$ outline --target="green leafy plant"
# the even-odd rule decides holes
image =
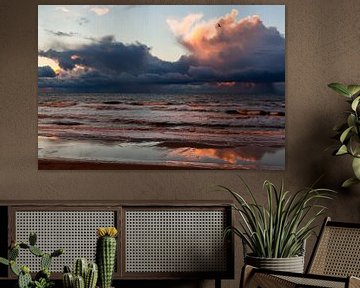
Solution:
[[[0,257],[0,263],[5,265],[10,266],[11,271],[18,277],[18,288],[51,288],[54,284],[50,279],[51,274],[49,270],[53,257],[57,257],[63,254],[63,249],[58,249],[51,253],[51,254],[43,252],[41,249],[36,246],[37,238],[36,233],[30,233],[29,239],[29,243],[19,242],[20,243],[12,242],[8,252],[8,259]],[[25,265],[19,266],[16,262],[20,249],[24,249],[27,250],[34,255],[40,258],[40,263],[41,269],[35,276],[34,281],[31,276],[29,267]]]
[[[38,279],[40,280],[38,281],[35,280],[33,283],[33,287],[36,288],[50,288],[54,286],[54,282],[49,281],[44,278],[40,278],[42,279]]]
[[[346,85],[339,83],[332,83],[327,86],[339,94],[347,98],[347,101],[350,105],[350,109],[347,113],[347,121],[333,128],[338,134],[340,145],[334,152],[335,155],[345,155],[347,154],[353,156],[352,166],[354,174],[354,177],[352,177],[343,182],[342,187],[348,187],[354,184],[360,183],[360,109],[359,105],[360,99],[360,85]]]
[[[267,203],[266,207],[257,202],[254,194],[246,183],[241,179],[244,185],[245,191],[251,198],[250,202],[246,201],[241,195],[226,187],[220,186],[223,189],[230,193],[237,202],[232,206],[240,214],[239,228],[233,226],[226,229],[225,234],[232,232],[243,240],[243,243],[249,247],[252,252],[252,256],[258,257],[275,258],[286,258],[301,255],[304,242],[313,233],[316,226],[315,221],[318,217],[324,214],[326,207],[317,203],[320,199],[331,199],[334,191],[327,189],[323,189],[305,188],[293,194],[285,190],[282,184],[279,190],[271,182],[266,180],[263,185],[267,195]]]

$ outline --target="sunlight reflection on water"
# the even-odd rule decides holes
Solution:
[[[40,160],[43,159],[80,161],[91,161],[130,164],[149,165],[164,165],[195,168],[228,169],[262,169],[279,170],[284,168],[285,148],[254,147],[220,148],[202,148],[186,147],[174,148],[162,146],[160,142],[153,142],[110,144],[106,144],[98,142],[84,141],[74,141],[60,140],[56,138],[39,137],[38,155]]]

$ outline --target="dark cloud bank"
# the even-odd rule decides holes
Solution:
[[[38,82],[39,88],[65,89],[71,91],[92,91],[105,92],[112,91],[122,92],[163,91],[190,88],[196,90],[216,88],[220,82],[237,83],[229,86],[229,90],[244,87],[244,83],[258,83],[263,92],[265,87],[272,89],[274,83],[285,82],[285,61],[284,56],[285,40],[276,29],[266,27],[260,22],[245,29],[241,26],[236,29],[220,31],[217,36],[210,39],[193,39],[189,43],[179,36],[178,41],[189,51],[189,55],[183,56],[175,62],[164,61],[152,55],[149,47],[141,43],[127,44],[116,41],[113,36],[107,36],[76,49],[39,51],[39,56],[51,58],[58,62],[62,71],[58,75],[48,66],[38,68]],[[214,52],[210,51],[209,57],[204,57],[196,47],[216,47],[216,44],[223,49]],[[237,41],[242,44],[236,46]]]

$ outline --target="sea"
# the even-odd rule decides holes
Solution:
[[[280,170],[285,168],[285,95],[269,94],[213,94],[209,93],[197,94],[165,93],[161,94],[141,93],[43,93],[38,96],[38,160],[93,161],[106,163],[131,164],[140,169],[145,164],[155,168],[165,166],[205,169],[253,169]]]

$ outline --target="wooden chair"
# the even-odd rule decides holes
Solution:
[[[247,265],[243,268],[240,287],[245,288],[266,288],[283,287],[287,288],[294,287],[315,287],[346,288],[353,288],[360,287],[360,248],[360,224],[351,223],[333,222],[330,218],[326,218],[323,225],[305,274],[286,272],[282,272],[260,269]]]

